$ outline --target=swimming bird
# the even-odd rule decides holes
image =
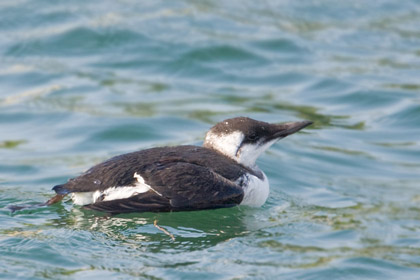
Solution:
[[[54,186],[55,196],[45,204],[49,205],[58,202],[66,195],[70,195],[74,203],[90,209],[116,214],[120,213],[137,212],[185,211],[231,207],[237,205],[260,206],[264,204],[269,194],[269,183],[265,174],[256,164],[257,158],[275,142],[304,128],[313,123],[309,121],[293,122],[275,124],[259,121],[245,117],[237,117],[222,121],[213,126],[207,133],[202,147],[189,145],[169,147],[160,147],[143,150],[116,156],[99,164],[94,166],[76,178],[70,179],[67,183]]]

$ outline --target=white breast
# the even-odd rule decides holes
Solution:
[[[269,184],[268,179],[265,174],[261,172],[263,176],[262,180],[257,177],[250,174],[243,175],[246,176],[241,178],[237,181],[243,181],[244,187],[244,197],[240,205],[245,205],[255,207],[259,207],[263,205],[267,199],[269,194]]]

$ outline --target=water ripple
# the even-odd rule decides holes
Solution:
[[[0,2],[0,30],[3,35],[0,45],[0,109],[0,255],[1,279],[94,278],[213,279],[240,278],[318,279],[322,278],[417,279],[419,274],[419,200],[418,183],[420,178],[419,81],[420,60],[419,5],[414,1],[277,1],[159,1],[139,3],[131,0],[108,3],[97,1],[62,2],[51,5],[50,1],[17,0]],[[244,207],[211,211],[176,213],[150,213],[110,216],[82,209],[68,201],[49,207],[29,208],[11,213],[8,205],[30,205],[46,201],[52,194],[51,187],[79,174],[94,164],[121,153],[157,146],[201,143],[206,130],[220,120],[240,115],[273,122],[309,119],[315,124],[275,145],[257,161],[270,180],[271,192],[267,204],[257,209]],[[175,236],[175,241],[154,226],[155,221]]]

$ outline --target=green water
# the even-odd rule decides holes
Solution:
[[[420,279],[420,3],[416,1],[133,1],[78,1],[16,0],[0,2],[0,277],[4,279],[377,279]],[[49,207],[11,213],[6,206],[13,204],[33,204],[45,201],[52,195],[51,187],[114,155],[160,145],[200,144],[207,129],[219,120],[240,115],[271,122],[308,119],[316,122],[313,126],[276,144],[257,161],[271,182],[270,197],[264,206],[256,209],[244,207],[201,212],[120,215],[109,217],[74,206],[68,201]],[[152,225],[154,221],[174,235],[175,241]]]

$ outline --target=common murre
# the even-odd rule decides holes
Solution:
[[[90,209],[102,211],[115,214],[120,213],[154,211],[176,211],[210,209],[239,205],[260,206],[264,204],[269,194],[269,184],[266,176],[255,163],[260,154],[277,141],[304,128],[313,123],[308,121],[271,124],[244,117],[239,117],[225,120],[213,126],[207,133],[202,147],[192,146],[158,147],[116,156],[91,168],[76,178],[70,179],[67,183],[52,187],[57,194],[45,204],[49,205],[58,202],[66,195],[70,194],[74,203]]]

